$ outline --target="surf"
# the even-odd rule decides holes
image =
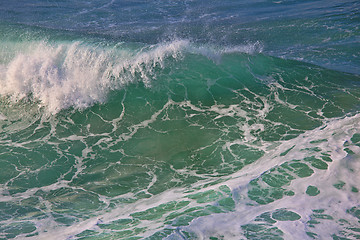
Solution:
[[[68,8],[68,2],[23,4],[14,2],[0,8],[0,239],[101,239],[105,238],[180,239],[256,239],[260,238],[287,239],[294,236],[304,239],[329,238],[358,238],[359,204],[359,110],[360,84],[357,63],[356,3],[352,1],[337,3],[266,2],[261,3],[237,2],[206,3],[196,2],[140,3],[111,1],[110,2],[77,3]]]

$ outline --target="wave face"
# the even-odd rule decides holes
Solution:
[[[198,1],[161,2],[99,1],[77,3],[41,1],[31,4],[20,1],[0,6],[0,239],[293,239],[359,239],[360,185],[360,84],[359,69],[357,18],[359,4],[355,1],[320,3],[316,1],[298,2],[277,1],[271,2],[224,1],[209,3]]]

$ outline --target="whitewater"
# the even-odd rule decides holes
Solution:
[[[213,1],[155,1],[98,0],[94,1],[21,1],[0,3],[0,239],[272,239],[360,239],[360,67],[359,2],[355,1]]]

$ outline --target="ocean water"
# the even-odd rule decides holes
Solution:
[[[0,239],[271,239],[360,239],[360,2],[356,0],[325,1],[267,0],[178,1],[82,0],[46,0],[32,1],[0,1]]]

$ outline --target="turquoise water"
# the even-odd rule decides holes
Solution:
[[[196,1],[114,1],[49,1],[0,3],[0,239],[355,239],[360,238],[360,70],[359,3],[354,1]]]

